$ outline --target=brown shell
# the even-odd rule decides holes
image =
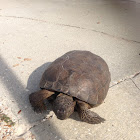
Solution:
[[[88,103],[92,105],[97,105],[102,103],[106,96],[109,88],[109,84],[111,79],[110,77],[110,73],[107,65],[105,61],[100,57],[88,51],[81,51],[77,50],[75,51],[71,51],[65,54],[57,59],[53,62],[49,66],[44,73],[40,82],[40,87],[46,89],[64,93],[70,95]]]

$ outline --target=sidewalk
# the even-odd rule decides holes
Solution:
[[[111,0],[76,0],[69,1],[67,0],[38,0],[35,2],[27,0],[22,1],[10,0],[0,0],[0,83],[1,92],[0,97],[0,114],[6,114],[15,125],[10,127],[3,121],[0,122],[0,136],[6,139],[22,139],[29,140],[33,139],[42,140],[94,140],[140,140],[140,104],[139,106],[140,98],[140,28],[140,2],[137,0],[117,0],[119,1]],[[110,70],[112,79],[108,95],[104,102],[101,106],[91,109],[106,119],[105,123],[94,125],[84,123],[79,120],[77,113],[74,113],[69,119],[62,121],[57,119],[53,112],[52,113],[50,104],[45,114],[36,114],[31,107],[28,100],[28,97],[30,93],[39,89],[38,84],[42,74],[48,65],[58,57],[71,50],[79,50],[88,50],[99,55],[106,60]]]

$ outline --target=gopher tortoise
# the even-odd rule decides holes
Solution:
[[[75,111],[77,111],[81,120],[88,123],[93,124],[97,124],[105,121],[105,119],[104,119],[97,114],[91,111],[90,108],[95,107],[103,103],[108,91],[111,78],[110,74],[109,69],[105,61],[100,57],[94,54],[89,51],[74,50],[74,51],[67,52],[67,53],[57,59],[49,65],[49,66],[43,74],[40,83],[40,88],[42,89],[37,92],[32,93],[29,95],[29,99],[32,106],[36,112],[42,112],[47,109],[46,108],[45,101],[47,99],[52,103],[52,107],[55,114],[56,114],[57,118],[62,120],[67,118]]]

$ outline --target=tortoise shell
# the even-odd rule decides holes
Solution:
[[[90,104],[91,105],[97,105],[102,103],[106,96],[108,91],[111,78],[110,79],[110,74],[109,69],[105,61],[100,57],[88,51],[85,51],[76,50],[68,52],[51,63],[42,76],[40,83],[40,88],[43,89],[60,92],[77,98]]]

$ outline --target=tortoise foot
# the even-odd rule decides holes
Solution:
[[[42,113],[43,112],[47,109],[44,103],[44,101],[38,94],[38,92],[34,92],[36,93],[31,93],[29,96],[29,100],[31,104],[32,108],[33,106],[34,111],[38,113]]]
[[[44,103],[44,100],[48,98],[49,97],[55,93],[47,90],[40,90],[40,91],[32,93],[29,95],[29,100],[31,104],[34,109],[35,112],[40,113],[44,112],[47,108]]]
[[[77,109],[79,116],[80,117],[82,121],[92,124],[98,124],[105,121],[105,119],[101,117],[97,114],[96,113],[89,110],[91,107],[90,105],[82,101],[78,100],[77,101],[77,106],[78,108]]]
[[[97,124],[102,123],[106,120],[105,119],[101,117],[97,114],[96,113],[89,110],[82,110],[81,114],[80,112],[80,117],[82,121],[92,124]]]

